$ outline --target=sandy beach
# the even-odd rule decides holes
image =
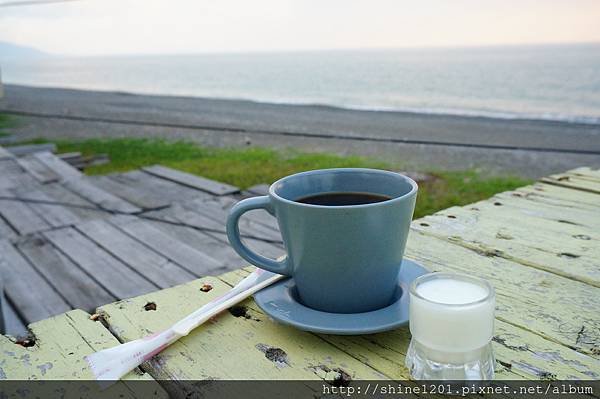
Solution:
[[[352,110],[323,106],[268,104],[249,101],[182,97],[136,95],[127,93],[74,90],[5,85],[5,99],[0,100],[0,111],[15,115],[20,122],[10,140],[24,140],[36,138],[154,137],[191,140],[205,145],[224,146],[265,146],[372,156],[401,163],[408,169],[431,170],[479,168],[494,173],[536,177],[584,165],[600,168],[600,125],[532,120],[511,120],[490,118],[393,112]]]

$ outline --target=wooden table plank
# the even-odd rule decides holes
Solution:
[[[146,172],[156,176],[204,191],[208,192],[215,195],[225,195],[234,193],[239,191],[239,188],[225,183],[219,182],[166,167],[159,165],[153,165],[153,166],[141,168]]]
[[[120,299],[112,295],[96,282],[93,277],[82,270],[62,253],[58,251],[42,236],[35,236],[20,241],[16,246],[20,251],[46,280],[51,283],[72,308],[77,308],[92,312],[97,306]]]
[[[118,259],[127,264],[133,269],[150,280],[156,285],[161,288],[166,288],[192,280],[196,277],[181,267],[128,235],[113,225],[104,220],[94,220],[77,225],[76,229],[80,231]],[[97,302],[95,306],[110,302],[107,301],[103,302]]]
[[[52,227],[60,227],[69,226],[78,223],[81,219],[75,214],[71,210],[68,206],[63,206],[57,201],[40,190],[38,186],[26,186],[22,187],[16,188],[13,191],[17,197],[33,201],[29,202],[25,201],[29,207]]]
[[[155,290],[158,287],[118,260],[73,228],[63,228],[45,232],[44,236],[58,248],[70,259],[89,274],[107,291],[115,297],[120,299],[142,294]]]
[[[542,178],[541,181],[546,183],[579,190],[586,191],[591,193],[600,194],[600,181],[586,178],[580,176],[565,174],[557,174]]]
[[[0,335],[0,350],[3,354],[0,370],[4,378],[11,380],[87,380],[91,383],[65,384],[66,392],[62,392],[62,397],[71,397],[94,398],[98,397],[115,398],[166,398],[167,394],[149,375],[130,372],[119,382],[104,391],[93,381],[93,377],[83,357],[97,351],[114,346],[119,343],[101,323],[90,320],[90,315],[78,309],[64,314],[32,324],[30,327],[34,335],[35,345],[31,347],[24,347],[16,344],[6,337]],[[49,391],[47,387],[24,382],[22,389],[17,392],[4,392],[8,395],[18,397],[49,397]],[[16,387],[16,383],[2,387]],[[143,385],[138,382],[145,381]]]
[[[131,214],[141,212],[141,209],[128,202],[97,187],[83,177],[78,179],[71,179],[63,183],[63,186],[80,196],[95,204],[105,210]]]
[[[566,172],[566,174],[579,176],[585,178],[591,179],[595,181],[599,181],[600,183],[600,170],[596,170],[592,169],[589,167],[578,167],[580,168],[573,169]]]
[[[144,364],[142,368],[158,379],[168,378],[179,382],[175,388],[178,394],[187,393],[186,389],[194,389],[184,380],[193,379],[333,379],[341,374],[337,370],[342,370],[353,379],[381,379],[385,376],[313,335],[293,328],[276,325],[261,313],[249,310],[246,317],[236,317],[226,312],[192,332]],[[112,304],[101,307],[98,311],[118,335],[121,340],[129,341],[163,329],[210,300],[226,292],[230,287],[216,277],[208,277],[183,285],[132,299],[118,305]],[[157,307],[155,311],[144,311],[144,304],[154,302]],[[211,284],[214,288],[207,293],[199,290],[205,282]],[[280,353],[280,357],[267,357],[266,350],[270,353]],[[328,375],[325,368],[332,370]]]
[[[40,162],[45,165],[61,178],[61,180],[65,180],[76,179],[82,176],[82,173],[78,170],[62,160],[50,152],[47,151],[43,152],[38,152],[31,155],[32,157],[36,159]]]
[[[23,235],[45,230],[51,227],[48,223],[29,207],[26,203],[16,200],[0,199],[0,214],[4,220],[8,222],[14,230]],[[0,190],[0,197],[14,198],[15,194],[7,190]]]
[[[524,200],[529,201],[533,205],[539,203],[556,207],[571,209],[571,208],[591,212],[600,212],[600,203],[595,205],[591,202],[577,202],[574,198],[568,199],[569,198],[560,197],[561,193],[554,193],[558,195],[548,195],[546,189],[550,187],[554,190],[555,189],[569,191],[577,191],[547,184],[541,185],[536,185],[534,186],[527,186],[505,194],[500,194],[503,196],[519,197]],[[597,194],[590,194],[590,196],[597,196]]]
[[[46,164],[41,162],[36,157],[30,156],[23,157],[17,158],[17,161],[22,168],[24,169],[40,183],[44,184],[52,182],[58,181],[62,178],[55,171],[49,168]]]
[[[22,256],[9,241],[3,240],[0,243],[0,268],[4,281],[5,295],[14,305],[26,323],[40,320],[56,314],[68,311],[71,307],[64,299]]]
[[[126,218],[115,218],[111,219],[119,228],[128,234],[180,266],[195,276],[199,276],[217,273],[224,271],[225,265],[221,262],[202,252],[183,243],[171,236],[153,226],[148,222],[140,219]]]
[[[518,216],[506,206],[487,206],[482,203],[476,203],[468,208],[452,207],[421,219],[419,223],[415,223],[415,228],[444,239],[448,239],[457,244],[482,252],[487,252],[522,264],[551,272],[566,277],[600,287],[600,233],[580,226],[544,219],[522,214]],[[422,222],[429,226],[421,226]]]
[[[497,319],[495,323],[495,330],[493,344],[496,357],[496,379],[507,380],[527,379],[538,380],[544,378],[571,379],[594,379],[600,377],[600,361],[548,340],[526,330]],[[388,376],[394,379],[407,379],[407,372],[404,363],[411,335],[407,328],[399,328],[388,332],[360,336],[342,336],[317,334],[322,339]],[[242,269],[218,277],[232,286],[248,274],[253,267]],[[247,301],[248,307],[257,312],[262,312],[253,301]]]
[[[600,202],[597,194],[589,193],[558,186],[542,183],[536,183],[536,184],[519,188],[510,194],[520,194],[524,199],[538,203],[544,203],[549,205],[562,206],[569,208],[592,210],[600,210]]]
[[[512,212],[514,215],[514,219],[518,220],[521,216],[560,222],[563,224],[571,224],[583,229],[596,230],[600,227],[600,218],[596,209],[576,207],[561,206],[556,204],[536,202],[532,201],[528,198],[512,195],[515,193],[502,193],[496,195],[490,199],[467,206],[470,209],[478,209],[483,212],[487,212],[499,208],[506,208],[506,212]]]
[[[408,373],[403,364],[409,339],[408,328],[402,328],[389,332],[364,336],[349,337],[310,334],[285,326],[276,324],[263,314],[250,299],[242,304],[248,308],[246,314],[249,319],[241,318],[243,323],[229,324],[230,315],[225,313],[211,324],[195,331],[183,341],[160,354],[155,360],[144,366],[152,375],[173,378],[252,378],[254,370],[264,373],[264,378],[308,378],[300,376],[298,368],[306,368],[301,358],[299,365],[294,352],[307,354],[306,350],[298,351],[296,344],[306,347],[307,334],[323,341],[311,341],[309,356],[323,354],[325,348],[327,362],[311,361],[308,368],[319,376],[319,366],[326,365],[331,369],[343,364],[341,368],[356,379],[357,373],[342,358],[349,356],[377,370],[381,375],[368,378],[383,378],[407,379]],[[515,379],[522,378],[537,379],[553,375],[557,378],[593,378],[600,370],[599,360],[578,353],[564,346],[546,340],[536,335],[499,320],[496,330],[495,349],[500,360],[511,366],[506,369],[499,363],[497,377],[503,379]],[[124,304],[107,305],[99,309],[111,327],[118,331],[119,337],[127,341],[161,329],[195,308],[189,305],[189,298],[196,298],[201,284],[207,281],[221,293],[220,286],[208,277],[195,282],[131,300]],[[258,344],[264,344],[284,350],[290,359],[291,377],[280,374],[271,377],[270,364],[255,360],[252,372],[245,367],[227,366],[222,368],[217,366],[235,361],[241,356],[253,359],[257,356],[252,351]],[[243,276],[236,277],[234,272],[218,278],[233,285]],[[142,307],[148,302],[154,302],[157,306],[157,312],[145,312]],[[166,314],[172,320],[165,320],[160,313],[163,308]],[[260,330],[256,331],[254,322],[259,320]],[[211,362],[213,356],[219,359],[218,363]],[[191,308],[180,309],[180,303]],[[275,345],[273,339],[281,340]],[[195,359],[204,359],[199,364]]]

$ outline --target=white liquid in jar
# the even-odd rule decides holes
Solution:
[[[452,279],[437,279],[422,283],[416,288],[417,293],[427,300],[444,304],[466,304],[479,301],[483,299],[488,295],[488,291],[484,287],[468,282]]]
[[[478,349],[489,343],[493,336],[495,300],[490,289],[486,285],[457,276],[449,275],[436,277],[419,283],[415,288],[416,295],[411,293],[409,306],[410,316],[410,329],[414,339],[427,348],[445,353],[470,351]]]

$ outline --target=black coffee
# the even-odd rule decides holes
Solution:
[[[335,192],[333,193],[325,193],[307,196],[296,200],[298,202],[308,204],[326,206],[338,206],[359,205],[382,202],[383,201],[389,200],[393,197],[378,194],[357,192]]]

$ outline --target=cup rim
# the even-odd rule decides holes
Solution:
[[[426,302],[445,307],[456,308],[467,307],[484,303],[489,301],[495,298],[495,292],[494,288],[490,282],[482,278],[462,273],[440,272],[433,272],[417,277],[410,285],[409,289],[410,295],[414,296]],[[443,278],[465,281],[476,284],[480,286],[484,286],[487,290],[487,294],[482,298],[475,301],[453,304],[435,301],[428,298],[424,297],[418,293],[416,288],[420,283],[434,279],[445,279]]]
[[[292,204],[298,206],[310,208],[335,209],[347,209],[364,208],[384,205],[399,202],[415,194],[418,190],[418,185],[413,179],[400,173],[380,169],[364,168],[329,168],[327,169],[318,169],[292,174],[277,180],[269,186],[269,195],[274,198],[285,203]],[[411,188],[408,192],[400,196],[389,199],[384,201],[366,204],[346,205],[333,205],[335,206],[308,204],[299,202],[282,197],[275,192],[276,185],[290,179],[300,176],[305,176],[331,173],[332,172],[344,172],[348,173],[355,172],[362,172],[387,175],[401,178],[405,181],[410,184]]]

